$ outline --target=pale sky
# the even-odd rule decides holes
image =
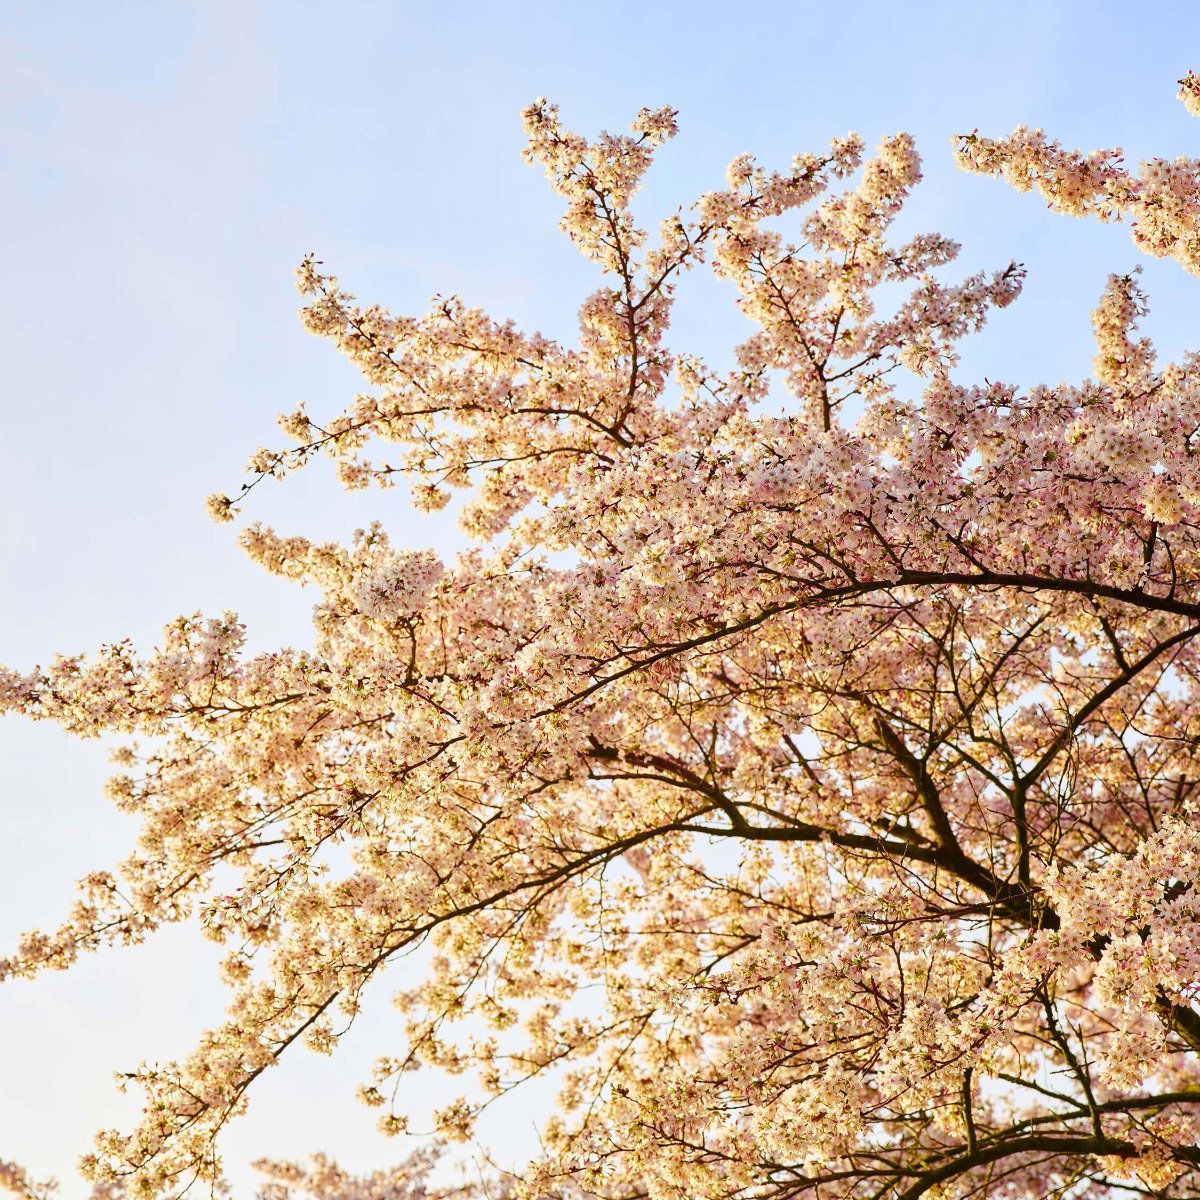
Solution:
[[[336,412],[359,386],[355,372],[299,327],[290,272],[313,249],[355,294],[406,313],[447,292],[565,340],[595,275],[555,229],[560,204],[520,157],[520,108],[544,93],[581,132],[622,127],[641,105],[678,107],[682,134],[663,151],[639,204],[651,221],[719,184],[726,161],[749,150],[773,167],[854,127],[871,142],[900,128],[915,133],[927,170],[903,228],[939,230],[963,242],[962,273],[1019,259],[1031,269],[1024,296],[970,343],[959,377],[1054,382],[1086,373],[1091,355],[1088,315],[1108,275],[1138,261],[1125,230],[1050,216],[1037,199],[953,169],[948,139],[962,129],[1000,135],[1019,123],[1042,126],[1069,145],[1124,147],[1128,159],[1200,153],[1200,126],[1173,98],[1178,76],[1200,64],[1200,7],[1179,3],[931,2],[834,4],[771,0],[752,6],[710,3],[304,2],[8,2],[0,19],[0,212],[6,285],[0,293],[0,661],[19,668],[128,636],[147,647],[176,613],[238,609],[256,647],[306,643],[312,595],[263,575],[235,547],[236,527],[212,525],[202,507],[207,492],[237,489],[242,464],[256,445],[281,441],[273,418],[305,398],[314,416]],[[129,1125],[132,1099],[116,1095],[110,1074],[148,1057],[181,1055],[224,1006],[211,948],[190,929],[173,929],[140,949],[100,953],[67,974],[0,986],[0,1156],[63,1179],[66,1200],[85,1194],[72,1165],[100,1124]],[[64,915],[76,876],[120,857],[132,832],[103,799],[104,749],[8,717],[0,722],[0,954],[24,931]],[[233,1178],[245,1181],[248,1160],[328,1151],[356,1169],[382,1166],[403,1154],[352,1096],[374,1056],[398,1045],[386,987],[335,1060],[298,1055],[268,1076],[226,1143]],[[450,552],[461,542],[450,517],[414,514],[402,492],[345,496],[320,464],[286,484],[257,490],[251,515],[287,531],[340,536],[378,516],[398,542]],[[683,288],[673,345],[719,361],[743,330],[725,289],[693,273]],[[1195,343],[1200,286],[1171,263],[1146,263],[1152,332],[1166,358]],[[495,1113],[481,1129],[506,1157],[530,1148],[540,1094]],[[448,1097],[461,1087],[423,1078],[419,1085]]]

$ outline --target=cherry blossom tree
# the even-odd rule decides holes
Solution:
[[[300,1044],[330,1054],[385,966],[424,946],[429,968],[395,998],[403,1026],[359,1091],[387,1133],[406,1129],[411,1072],[427,1065],[465,1076],[464,1097],[436,1115],[441,1138],[468,1140],[478,1111],[545,1074],[560,1088],[537,1161],[496,1185],[515,1197],[823,1198],[1194,1196],[1200,1193],[1200,896],[1200,354],[1163,366],[1136,327],[1146,305],[1135,274],[1112,276],[1095,310],[1095,379],[1030,389],[956,379],[956,345],[1020,292],[1020,266],[943,282],[957,245],[933,233],[898,242],[890,228],[921,172],[910,137],[886,137],[871,154],[851,135],[774,172],[740,156],[718,189],[647,233],[629,207],[657,147],[676,132],[672,110],[641,111],[627,134],[584,140],[543,100],[525,110],[528,152],[567,206],[562,228],[605,280],[581,305],[578,344],[565,346],[448,298],[417,319],[358,304],[312,257],[298,271],[305,325],[356,363],[366,387],[339,416],[285,415],[286,447],[256,452],[240,495],[208,500],[221,521],[252,511],[254,487],[326,456],[348,489],[410,482],[418,508],[436,510],[459,488],[472,548],[452,562],[393,544],[380,523],[341,546],[246,524],[240,544],[265,569],[318,590],[312,647],[248,655],[236,616],[179,618],[145,656],[126,643],[0,675],[0,706],[84,737],[125,735],[109,796],[140,821],[139,842],[119,868],[91,873],[60,929],[29,934],[0,966],[0,977],[29,977],[112,943],[139,943],[167,922],[192,921],[227,950],[228,1015],[183,1061],[142,1065],[129,1076],[146,1098],[135,1129],[101,1132],[82,1168],[102,1195],[154,1196],[221,1179],[220,1131],[252,1101],[256,1080]],[[1129,173],[1116,151],[1069,152],[1033,129],[958,140],[961,165],[1040,192],[1054,211],[1132,220],[1135,245],[1200,275],[1200,161],[1152,161]],[[727,371],[668,344],[672,298],[686,271],[707,261],[754,326]],[[361,1181],[329,1164],[266,1164],[268,1199],[429,1196],[423,1159]],[[0,1163],[0,1182],[25,1197],[45,1194],[18,1167]],[[1200,79],[1189,73],[1179,96],[1197,113]]]

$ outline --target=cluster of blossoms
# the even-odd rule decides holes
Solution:
[[[32,1180],[25,1169],[18,1164],[5,1160],[0,1160],[0,1188],[21,1200],[43,1200],[52,1195],[55,1189],[55,1181],[51,1180],[36,1182]]]
[[[1130,219],[1134,244],[1149,255],[1174,258],[1193,274],[1200,274],[1200,160],[1183,156],[1170,161],[1158,158],[1142,162],[1136,175],[1125,169],[1120,148],[1098,149],[1087,153],[1065,149],[1056,141],[1048,141],[1042,130],[1018,126],[1008,138],[995,140],[972,133],[956,137],[956,159],[965,170],[1001,177],[1023,192],[1036,188],[1053,211],[1079,216],[1092,214],[1105,221]],[[1200,76],[1191,70],[1181,82],[1179,98],[1191,114],[1200,116]]]
[[[1179,80],[1180,86],[1178,97],[1190,114],[1196,116],[1200,116],[1200,76],[1193,70],[1189,70],[1183,78]]]
[[[361,1176],[351,1175],[321,1154],[314,1155],[309,1165],[263,1159],[253,1164],[263,1181],[256,1192],[256,1200],[504,1200],[504,1191],[493,1189],[486,1193],[473,1184],[433,1186],[428,1178],[442,1150],[435,1145],[419,1149],[396,1166]],[[21,1200],[57,1200],[59,1189],[57,1181],[32,1182],[23,1167],[0,1159],[0,1189]],[[131,1190],[119,1183],[101,1183],[92,1187],[89,1200],[131,1200]]]
[[[473,1078],[470,1094],[433,1115],[443,1138],[469,1140],[477,1113],[538,1076],[556,1076],[560,1102],[542,1130],[542,1152],[501,1195],[665,1200],[915,1200],[920,1196],[1194,1197],[1200,1190],[1200,900],[1200,355],[1162,366],[1137,327],[1147,307],[1134,272],[1111,276],[1095,310],[1095,378],[1031,390],[956,381],[957,343],[1020,291],[1020,267],[943,282],[958,246],[934,234],[896,243],[891,228],[921,170],[911,138],[886,137],[871,156],[853,135],[774,172],[740,156],[720,189],[663,221],[657,239],[637,226],[629,205],[675,114],[643,110],[629,134],[586,141],[540,101],[524,113],[530,151],[568,207],[562,228],[606,278],[581,307],[579,344],[569,348],[448,298],[418,319],[361,306],[310,257],[299,270],[306,328],[331,340],[361,370],[368,390],[320,426],[300,408],[281,420],[291,445],[255,453],[241,497],[209,499],[214,517],[232,521],[255,484],[328,456],[347,488],[409,480],[425,510],[464,490],[463,525],[478,543],[452,563],[392,546],[380,524],[341,546],[249,525],[241,544],[266,569],[319,590],[312,648],[248,655],[236,617],[178,619],[147,656],[122,643],[29,672],[0,671],[0,707],[86,735],[127,734],[110,795],[141,822],[138,844],[117,870],[92,873],[60,929],[28,935],[0,967],[0,979],[64,967],[104,943],[139,942],[164,923],[191,919],[226,950],[229,1011],[185,1059],[134,1069],[145,1110],[135,1130],[102,1132],[83,1170],[99,1189],[149,1198],[221,1178],[220,1133],[295,1043],[329,1054],[386,965],[422,946],[430,965],[396,995],[397,1036],[359,1092],[388,1134],[407,1129],[411,1072],[428,1065]],[[1115,153],[1081,156],[1021,130],[1007,141],[964,138],[963,164],[1043,191],[1059,211],[1135,217],[1138,245],[1197,269],[1200,166],[1186,159],[1125,174]],[[708,261],[754,326],[728,372],[667,347],[673,293],[685,270]],[[455,1196],[426,1189],[424,1160],[359,1180],[320,1159],[311,1168],[267,1163],[266,1200]],[[10,1191],[33,1194],[17,1168],[1,1168]]]
[[[411,618],[416,615],[425,604],[431,590],[443,573],[443,565],[431,551],[392,553],[381,556],[358,586],[357,593],[359,608],[365,615],[382,620]]]

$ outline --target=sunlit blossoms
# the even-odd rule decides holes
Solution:
[[[913,139],[897,134],[870,152],[852,135],[775,171],[739,156],[720,189],[644,231],[629,206],[676,114],[642,111],[628,133],[586,141],[541,100],[524,112],[529,151],[567,207],[561,228],[605,278],[581,306],[578,343],[566,346],[448,298],[417,318],[362,306],[312,257],[298,271],[305,326],[360,367],[365,388],[340,415],[284,415],[285,446],[256,451],[242,493],[208,500],[220,521],[253,507],[252,487],[326,456],[347,488],[407,483],[423,511],[462,497],[461,522],[476,544],[454,562],[392,543],[382,522],[337,545],[248,524],[240,542],[256,563],[319,592],[310,647],[248,655],[236,616],[178,618],[149,654],[124,643],[0,674],[0,706],[85,736],[126,735],[110,797],[142,822],[138,843],[119,867],[90,874],[60,929],[28,935],[0,964],[0,977],[31,976],[107,944],[141,942],[166,922],[193,921],[224,948],[229,1010],[184,1059],[132,1069],[145,1106],[136,1128],[102,1131],[83,1171],[104,1195],[158,1196],[222,1177],[221,1130],[254,1101],[256,1080],[304,1046],[331,1054],[387,965],[421,947],[423,970],[391,975],[397,1027],[358,1094],[385,1133],[431,1127],[443,1141],[469,1141],[484,1106],[522,1103],[522,1082],[548,1075],[559,1089],[534,1163],[482,1185],[494,1196],[675,1200],[1200,1195],[1200,493],[1200,355],[1162,364],[1137,327],[1148,306],[1135,271],[1113,275],[1096,303],[1094,379],[1029,389],[958,378],[958,342],[1019,295],[1022,267],[947,277],[958,245],[933,233],[897,241],[891,227],[921,175]],[[1200,274],[1200,162],[1153,160],[1131,175],[1111,149],[1083,155],[1021,128],[1008,139],[961,138],[962,165],[1039,191],[1055,211],[1133,220],[1135,244]],[[708,262],[753,326],[728,371],[669,341],[672,298],[685,272]],[[425,1189],[424,1156],[361,1179],[329,1163],[263,1163],[265,1200],[467,1196]],[[461,1098],[429,1114],[411,1081],[423,1066],[461,1076]],[[27,1199],[36,1188],[20,1168],[0,1163],[0,1183]],[[1180,96],[1196,112],[1195,75]]]
[[[1179,80],[1180,86],[1178,97],[1187,109],[1189,113],[1195,116],[1200,116],[1200,76],[1193,70],[1189,70],[1183,78]]]
[[[1047,141],[1042,130],[1019,126],[1008,138],[996,141],[973,133],[957,137],[957,160],[963,169],[1000,176],[1020,190],[1037,189],[1052,210],[1070,215],[1094,215],[1105,221],[1130,219],[1135,246],[1150,255],[1176,258],[1190,273],[1200,275],[1200,160],[1182,155],[1171,161],[1157,158],[1141,163],[1136,174],[1125,169],[1121,149],[1099,149],[1088,153],[1063,149],[1058,142]],[[1191,114],[1200,116],[1200,76],[1191,70],[1180,82],[1178,97]]]
[[[427,599],[431,589],[443,573],[443,566],[430,551],[416,553],[398,554],[393,552],[385,553],[359,583],[356,593],[360,612],[384,621],[415,616]]]

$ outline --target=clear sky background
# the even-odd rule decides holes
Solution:
[[[944,2],[580,3],[171,0],[9,3],[0,17],[0,407],[0,661],[21,668],[127,636],[148,647],[174,614],[236,608],[248,623],[253,647],[305,644],[313,596],[256,570],[202,510],[207,492],[236,490],[249,451],[281,440],[273,418],[305,398],[314,416],[338,410],[359,387],[356,373],[298,325],[290,272],[311,248],[361,297],[407,312],[448,291],[565,340],[595,275],[555,229],[560,204],[520,157],[520,108],[545,93],[582,132],[622,127],[641,105],[678,107],[682,134],[664,150],[639,204],[650,221],[720,184],[724,163],[746,149],[774,167],[852,127],[871,141],[900,128],[916,134],[927,173],[902,227],[939,230],[963,242],[962,272],[1019,259],[1031,268],[1024,296],[969,344],[960,377],[1052,382],[1086,375],[1092,353],[1088,317],[1108,274],[1138,261],[1125,230],[1050,216],[1037,199],[953,169],[948,139],[962,129],[1000,135],[1019,123],[1041,125],[1071,146],[1123,146],[1128,158],[1200,153],[1200,124],[1173,99],[1178,76],[1200,62],[1200,8],[1191,0],[1169,3]],[[181,1055],[224,1005],[212,972],[217,953],[191,930],[174,929],[138,949],[101,953],[67,974],[0,986],[0,1155],[63,1178],[67,1199],[84,1194],[72,1166],[100,1124],[129,1125],[134,1107],[115,1092],[110,1073],[149,1058]],[[64,915],[74,878],[123,854],[133,833],[101,796],[105,750],[11,718],[0,721],[0,953],[24,930]],[[384,990],[335,1060],[298,1055],[268,1076],[226,1144],[235,1180],[251,1158],[328,1151],[356,1169],[384,1165],[404,1151],[352,1097],[374,1054],[396,1049],[398,1030]],[[341,537],[379,515],[399,542],[451,552],[460,541],[451,516],[414,514],[402,491],[345,496],[320,463],[286,484],[256,490],[251,515],[292,531]],[[674,345],[720,361],[745,330],[726,290],[694,273],[683,287]],[[1200,286],[1171,263],[1147,263],[1151,332],[1168,358],[1199,342]],[[546,1096],[519,1097],[481,1128],[506,1158],[532,1148],[532,1122]],[[430,1097],[455,1095],[461,1088],[422,1078]]]

